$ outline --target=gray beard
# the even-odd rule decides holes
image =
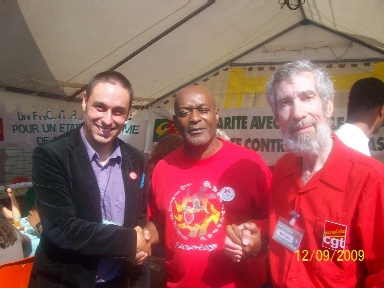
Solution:
[[[296,155],[301,156],[306,155],[315,156],[319,156],[325,149],[328,145],[332,145],[331,130],[329,126],[324,124],[317,124],[315,137],[308,133],[304,133],[300,135],[296,140],[289,131],[283,135],[283,141],[285,150],[291,152]]]

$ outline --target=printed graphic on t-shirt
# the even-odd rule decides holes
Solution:
[[[225,208],[224,202],[232,201],[235,196],[235,191],[229,187],[225,187],[218,191],[217,187],[212,185],[209,181],[205,181],[199,187],[190,183],[181,186],[171,199],[169,207],[170,216],[177,233],[176,248],[187,250],[202,250],[211,251],[217,249],[218,245],[215,240],[215,235],[220,229],[224,229],[223,224],[224,222]]]

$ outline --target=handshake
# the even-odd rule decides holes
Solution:
[[[143,230],[140,226],[136,226],[134,229],[136,230],[137,236],[137,246],[136,251],[135,264],[140,265],[144,263],[147,258],[151,255],[151,246],[150,239],[151,239],[149,230],[145,228]]]
[[[263,242],[260,232],[256,224],[251,222],[247,222],[242,224],[238,226],[234,224],[232,225],[227,225],[226,230],[226,236],[224,246],[224,252],[235,262],[239,262],[243,259],[249,257],[256,257],[260,254],[265,255],[268,249],[268,244]],[[265,243],[267,246],[262,247]]]

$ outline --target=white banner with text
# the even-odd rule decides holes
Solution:
[[[220,110],[220,115],[218,127],[225,132],[231,141],[258,152],[268,165],[273,165],[284,152],[280,131],[270,109],[260,108],[231,108]],[[83,115],[77,115],[75,110],[70,118],[66,117],[63,108],[58,115],[53,115],[50,109],[41,114],[33,110],[30,115],[20,112],[16,112],[0,115],[0,149],[13,148],[31,149],[37,145],[41,145],[64,133],[78,127],[83,121]],[[134,112],[131,117],[126,123],[119,138],[145,152],[149,153],[160,138],[177,131],[173,123],[173,111],[169,109],[147,109]],[[369,143],[372,156],[384,162],[384,127],[377,134],[371,136]],[[334,111],[332,130],[335,130],[345,122],[346,108],[339,108]]]

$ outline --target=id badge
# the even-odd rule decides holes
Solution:
[[[303,236],[304,234],[304,229],[298,227],[296,231],[292,224],[292,219],[291,222],[290,222],[282,217],[279,217],[276,228],[273,235],[272,239],[273,239],[288,249],[293,252],[297,251],[300,244]]]

